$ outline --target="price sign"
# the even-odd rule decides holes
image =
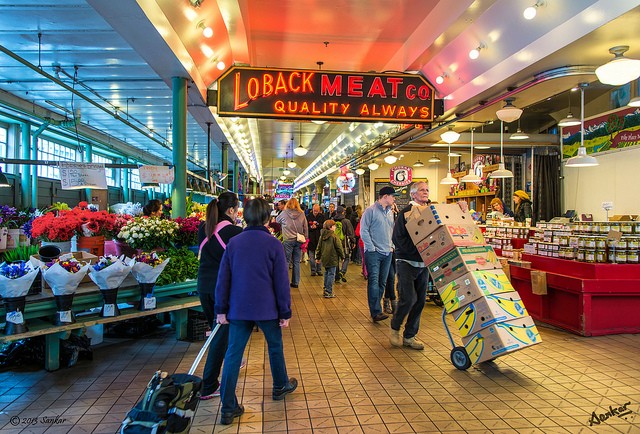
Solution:
[[[72,323],[72,315],[71,311],[60,311],[62,312],[58,312],[58,318],[60,323]]]
[[[105,165],[101,163],[87,163],[61,162],[58,165],[60,173],[60,177],[62,189],[67,190],[71,190],[88,188],[97,189],[107,189],[106,175],[105,170]]]
[[[140,183],[147,183],[170,184],[174,182],[174,171],[173,167],[167,166],[160,166],[147,165],[139,167]]]

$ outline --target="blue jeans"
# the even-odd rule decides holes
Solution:
[[[387,278],[385,286],[384,298],[392,300],[396,300],[395,284],[396,278],[396,267],[395,254],[393,251],[391,254],[391,261]]]
[[[405,318],[407,319],[403,333],[403,337],[407,339],[414,337],[419,330],[421,315],[425,304],[428,281],[428,269],[425,267],[415,267],[403,261],[397,261],[396,263],[398,278],[398,283],[397,287],[399,300],[397,306],[396,311],[391,321],[391,328],[394,330],[399,330]]]
[[[301,247],[302,243],[295,241],[284,241],[283,244],[284,246],[286,259],[288,264],[292,263],[292,269],[291,284],[298,285],[300,280],[300,271]]]
[[[346,256],[344,260],[343,261],[341,268],[341,272],[344,276],[346,274],[349,263],[349,256]]]
[[[225,354],[227,350],[228,343],[229,329],[229,325],[221,325],[218,331],[212,341],[208,351],[203,373],[203,383],[201,393],[203,395],[210,395],[220,386],[219,378]],[[215,302],[213,293],[200,293],[199,296],[204,313],[212,330],[215,326],[215,316],[213,307]]]
[[[311,273],[321,274],[322,272],[321,263],[316,263],[315,256],[315,251],[309,248],[308,252],[310,265],[310,269]]]
[[[325,268],[324,279],[324,290],[330,293],[332,293],[333,284],[335,279],[336,269],[338,267],[327,267]]]
[[[243,354],[254,327],[256,323],[262,331],[267,342],[269,358],[274,389],[280,389],[286,386],[289,380],[287,373],[283,349],[282,331],[278,319],[264,321],[230,320],[229,331],[229,343],[224,362],[221,386],[221,393],[222,413],[230,413],[238,407],[238,401],[235,393]]]
[[[365,251],[364,257],[368,274],[367,285],[367,289],[368,301],[370,312],[372,318],[382,313],[381,305],[381,301],[386,284],[392,257],[391,253],[386,255],[373,251]]]

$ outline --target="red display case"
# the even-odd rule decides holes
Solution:
[[[531,262],[531,269],[514,265],[510,265],[511,282],[520,295],[530,315],[538,321],[562,328],[584,336],[594,336],[627,333],[640,333],[640,268],[639,264],[611,264],[587,263],[528,254],[523,254],[522,260]],[[546,271],[547,294],[539,295],[532,293],[531,275],[532,270]]]

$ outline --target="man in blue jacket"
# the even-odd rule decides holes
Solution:
[[[393,187],[387,186],[380,189],[378,193],[378,200],[365,210],[360,221],[360,235],[364,245],[364,258],[368,274],[367,285],[368,304],[373,322],[377,322],[387,319],[388,315],[382,312],[381,303],[391,262],[393,246],[391,237],[394,223],[394,216],[392,210],[392,206],[395,202],[396,193]]]

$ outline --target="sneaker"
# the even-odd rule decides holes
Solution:
[[[424,344],[419,341],[414,337],[410,337],[412,338],[404,338],[403,341],[403,345],[411,348],[417,350],[423,350],[424,348]]]
[[[215,397],[219,397],[220,395],[220,387],[218,387],[213,393],[200,396],[200,400],[206,401],[207,400],[213,399]]]
[[[241,416],[244,412],[244,408],[242,405],[238,405],[232,412],[228,413],[222,413],[221,417],[220,422],[223,425],[228,425],[232,423],[234,418]]]
[[[283,400],[287,394],[291,393],[296,390],[298,385],[298,381],[294,378],[290,378],[288,384],[284,387],[280,389],[273,389],[272,396],[273,400]]]
[[[397,347],[401,347],[403,344],[403,340],[400,334],[400,331],[398,330],[391,329],[390,341],[391,345]]]
[[[346,283],[347,281],[346,276],[345,278],[345,274],[341,273],[340,275],[340,279],[341,281]]]
[[[332,292],[324,291],[323,295],[325,299],[326,298],[334,298],[336,297],[334,293]]]
[[[392,314],[393,312],[391,302],[391,300],[387,298],[384,298],[383,303],[383,310],[385,314]]]
[[[373,322],[378,322],[384,320],[388,318],[388,315],[387,315],[383,313],[380,313],[378,314],[372,318]]]

